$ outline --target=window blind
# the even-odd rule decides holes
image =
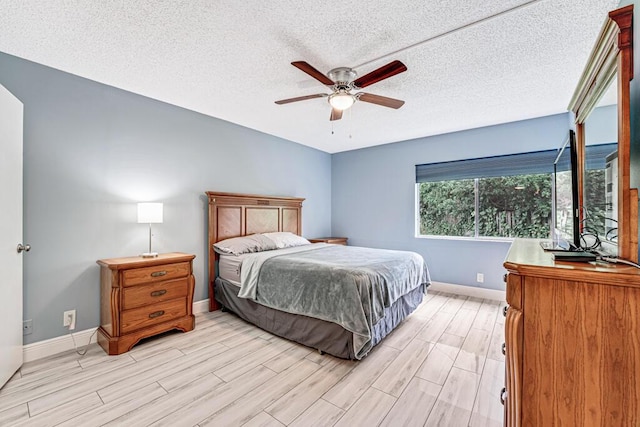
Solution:
[[[532,174],[553,173],[553,166],[558,153],[557,149],[540,151],[462,160],[416,165],[416,183],[507,176]],[[604,169],[606,164],[606,158],[616,152],[618,143],[607,143],[609,144],[590,145],[586,146],[586,169]],[[559,160],[559,170],[569,170],[568,148]]]
[[[435,163],[416,165],[416,183],[495,177],[531,174],[553,173],[553,164],[556,158],[558,149],[489,157]]]
[[[615,153],[617,159],[617,143],[607,143],[609,144],[589,145],[586,146],[586,151],[585,155],[586,159],[586,170],[601,169],[605,169],[607,160],[606,162],[607,157]]]

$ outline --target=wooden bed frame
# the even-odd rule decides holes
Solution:
[[[215,192],[207,191],[209,207],[208,213],[209,283],[209,312],[219,309],[214,293],[214,282],[217,276],[216,266],[219,256],[213,249],[213,244],[224,239],[260,233],[283,231],[291,232],[298,235],[302,235],[302,205],[304,198],[268,196]]]

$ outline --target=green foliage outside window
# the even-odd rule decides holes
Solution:
[[[473,237],[475,232],[474,183],[473,179],[421,183],[419,187],[420,199],[419,205],[420,219],[420,234],[427,235],[460,236]]]
[[[420,234],[427,235],[459,236],[474,237],[476,225],[475,189],[477,184],[478,197],[477,218],[478,236],[487,237],[509,237],[548,238],[551,230],[551,203],[552,183],[550,174],[527,175],[420,183],[419,190]]]
[[[479,236],[506,237],[549,238],[551,229],[551,219],[552,183],[550,174],[537,174],[533,175],[527,175],[479,179]]]

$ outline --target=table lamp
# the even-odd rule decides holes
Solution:
[[[152,252],[152,223],[163,223],[163,203],[138,203],[138,223],[149,223],[149,248],[148,252],[142,253],[141,256],[146,258],[159,256],[157,252]]]

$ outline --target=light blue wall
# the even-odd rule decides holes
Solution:
[[[346,236],[352,245],[417,251],[424,257],[429,267],[432,280],[442,282],[495,289],[504,289],[502,278],[504,271],[502,264],[510,244],[506,242],[415,238],[415,165],[420,164],[558,148],[567,137],[570,121],[567,113],[541,118],[435,136],[335,154],[332,157],[332,235]],[[483,285],[476,283],[477,272],[484,273],[485,281]]]
[[[99,325],[99,272],[96,259],[136,255],[147,249],[148,225],[136,224],[136,201],[164,201],[164,223],[154,226],[154,249],[160,252],[180,251],[196,254],[194,266],[196,280],[195,301],[207,298],[207,251],[205,190],[304,197],[303,231],[306,236],[329,235],[330,231],[331,158],[329,154],[216,119],[120,90],[0,53],[0,82],[24,103],[24,241],[34,248],[24,258],[24,316],[34,321],[34,333],[25,337],[25,344],[67,334],[62,325],[63,310],[77,309],[77,331]]]

